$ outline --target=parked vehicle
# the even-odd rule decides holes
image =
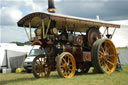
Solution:
[[[42,49],[43,50],[39,49],[38,45],[37,47],[33,47],[27,56],[24,62],[24,68],[29,74],[32,70],[32,64],[35,57],[41,54],[44,54],[44,50]]]

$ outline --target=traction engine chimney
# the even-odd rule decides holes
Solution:
[[[48,12],[53,13],[55,13],[56,9],[54,5],[54,0],[48,0]]]

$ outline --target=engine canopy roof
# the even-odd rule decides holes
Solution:
[[[76,32],[86,32],[89,27],[94,27],[99,29],[99,27],[103,26],[108,28],[111,27],[116,28],[120,28],[120,25],[110,23],[106,21],[97,20],[93,19],[81,18],[80,17],[68,16],[54,13],[40,12],[34,12],[36,13],[32,13],[25,16],[20,20],[17,23],[19,27],[29,27],[29,23],[31,23],[31,27],[33,28],[37,28],[41,26],[42,26],[42,21],[44,21],[44,24],[47,26],[49,20],[57,21],[56,22],[56,27],[57,29],[68,28],[70,30],[74,30]]]

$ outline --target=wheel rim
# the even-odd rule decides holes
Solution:
[[[50,72],[50,67],[48,65],[46,61],[46,57],[44,55],[40,55],[36,57],[35,58],[33,62],[33,67],[32,65],[33,69],[33,75],[37,78],[41,78],[49,76]]]
[[[63,53],[61,56],[60,60],[59,61],[59,67],[58,71],[59,69],[59,73],[62,77],[66,78],[70,78],[74,76],[76,68],[76,65],[74,57],[69,53]]]
[[[109,74],[113,72],[115,70],[117,62],[117,59],[116,50],[113,44],[110,40],[106,40],[100,45],[98,54],[99,56],[99,62],[103,71]]]

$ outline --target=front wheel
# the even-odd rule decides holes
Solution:
[[[40,55],[38,56],[37,56],[34,58],[32,66],[33,74],[36,78],[41,78],[49,76],[50,72],[50,66],[48,64],[47,59],[45,55]]]
[[[58,74],[62,77],[66,78],[70,78],[74,76],[76,69],[76,63],[74,57],[72,56],[73,55],[68,52],[64,52],[60,55],[59,56],[57,60],[57,68]]]
[[[117,58],[116,49],[112,42],[113,41],[111,41],[107,39],[104,40],[100,39],[96,41],[93,45],[91,54],[92,56],[92,65],[93,65],[96,72],[101,73],[106,73],[110,74],[110,73],[114,72],[117,64]]]

